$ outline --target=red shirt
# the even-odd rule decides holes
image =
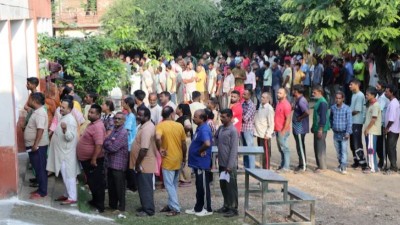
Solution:
[[[243,113],[242,104],[239,102],[236,103],[232,105],[231,104],[231,109],[233,113],[233,117],[232,122],[236,128],[239,134],[241,132],[242,124],[242,117]]]
[[[274,119],[275,123],[274,130],[279,132],[283,130],[284,128],[286,119],[290,116],[291,112],[291,106],[288,100],[286,98],[283,100],[278,102],[276,108]]]
[[[90,160],[92,157],[95,151],[95,146],[98,145],[103,145],[103,143],[105,138],[106,130],[105,132],[105,127],[101,119],[99,119],[94,122],[89,124],[85,130],[82,136],[81,136],[77,145],[77,156],[78,160],[83,161]],[[104,157],[103,151],[102,150],[98,156],[98,158],[100,158]]]

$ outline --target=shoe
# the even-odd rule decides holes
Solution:
[[[39,187],[39,184],[37,183],[30,183],[29,187],[35,187],[35,188]]]
[[[205,216],[209,216],[213,214],[213,212],[210,212],[205,209],[204,208],[201,212],[195,213],[195,215],[201,217]]]
[[[143,207],[140,207],[136,209],[136,212],[142,212],[143,211]]]
[[[139,217],[146,217],[150,216],[150,215],[143,211],[136,213],[136,216]]]
[[[41,196],[40,194],[36,192],[36,193],[31,194],[30,199],[34,200],[39,199],[41,199],[47,196],[45,195],[46,196]]]
[[[67,199],[67,200],[61,202],[60,204],[63,205],[67,205],[76,204],[77,202],[78,201],[70,200]]]
[[[322,173],[322,170],[318,168],[314,170],[314,173],[318,173],[316,174]]]
[[[231,217],[238,216],[238,212],[231,210],[230,210],[222,216],[227,217]]]
[[[303,166],[299,166],[295,168],[294,171],[295,174],[304,173],[307,169],[307,168],[306,166],[303,170]]]
[[[341,168],[341,172],[340,170],[341,174],[345,175],[346,173],[347,175],[347,171],[346,167]]]
[[[30,196],[31,195],[38,192],[38,190],[37,190],[30,192]]]
[[[47,178],[52,177],[56,175],[53,173],[50,173],[46,176],[49,177]]]
[[[37,183],[37,179],[36,178],[32,178],[28,180],[30,181],[28,182],[33,183]]]
[[[358,163],[354,163],[350,166],[354,169],[357,169],[360,165]]]
[[[167,213],[166,216],[169,217],[176,216],[180,214],[180,212],[175,211],[171,211]]]
[[[195,211],[194,208],[192,209],[185,210],[185,213],[188,214],[193,215],[197,213],[199,213]]]
[[[221,214],[226,213],[230,210],[229,209],[225,207],[221,207],[220,209],[214,211],[214,212],[219,213]]]
[[[64,201],[68,200],[68,198],[64,196],[59,196],[58,198],[53,201]]]
[[[162,212],[171,212],[172,210],[168,207],[170,206],[166,206],[164,207],[159,211]]]

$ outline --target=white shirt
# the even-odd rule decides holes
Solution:
[[[232,73],[228,75],[224,78],[223,85],[222,89],[223,93],[227,93],[231,90],[233,90],[235,86],[234,77]]]
[[[158,83],[156,84],[157,90],[157,94],[159,94],[163,91],[161,86],[161,82],[164,86],[165,89],[166,85],[166,74],[163,72],[159,73],[161,74],[155,75],[159,77],[155,78],[158,79]]]
[[[162,112],[162,107],[157,104],[156,106],[152,107],[149,105],[147,106],[149,109],[151,113],[151,119],[155,124],[156,125],[161,122],[162,118],[161,114]]]
[[[131,74],[130,80],[131,86],[131,90],[130,94],[133,95],[134,93],[134,91],[141,89],[141,78],[140,73],[136,73],[132,75]]]
[[[266,135],[268,138],[272,138],[272,135],[274,131],[274,115],[275,113],[272,106],[271,105],[267,103],[267,104],[260,106],[255,115],[254,122],[254,128],[255,126],[254,132],[254,136],[262,138],[265,138]]]
[[[182,75],[182,79],[190,79],[194,77],[195,77],[195,71],[193,70],[189,70],[191,71],[184,70],[186,71],[183,71]],[[185,85],[186,89],[186,93],[187,92],[191,93],[196,90],[196,83],[193,79],[193,82],[187,83]]]
[[[215,67],[214,69],[210,71],[208,78],[208,90],[209,94],[215,93],[216,89],[216,84],[217,86],[216,82],[217,74]],[[213,86],[214,84],[214,88]]]
[[[247,84],[252,84],[252,89],[254,90],[256,86],[256,81],[255,74],[252,70],[251,72],[246,74],[246,79],[244,83]]]

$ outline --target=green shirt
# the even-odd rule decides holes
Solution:
[[[364,79],[365,65],[363,61],[359,62],[356,61],[353,66],[355,76],[358,80],[363,81]],[[359,73],[355,72],[357,71],[361,71]]]
[[[330,129],[329,116],[328,104],[325,98],[323,97],[322,97],[318,99],[314,106],[313,120],[312,131],[313,133],[317,133],[320,127],[321,121],[324,125],[323,126],[323,132],[327,132]],[[325,109],[326,111],[324,114],[324,118],[321,118],[320,114],[321,114],[320,110],[322,110],[321,105],[321,103],[325,103],[326,105]]]

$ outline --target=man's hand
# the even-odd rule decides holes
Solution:
[[[66,123],[65,122],[61,122],[60,126],[61,126],[63,133],[65,134],[67,127]]]
[[[365,129],[364,131],[364,135],[367,136],[369,133],[369,129]]]
[[[323,135],[323,134],[322,130],[319,130],[317,134],[318,139],[321,139]]]
[[[347,133],[344,137],[345,140],[348,140],[350,137],[349,133],[348,135]]]
[[[97,159],[96,158],[92,158],[91,163],[91,164],[93,167],[97,167]]]
[[[386,135],[389,131],[389,129],[387,128],[384,129],[384,134]]]
[[[137,173],[141,172],[141,166],[138,164],[135,165],[135,170]]]
[[[39,147],[38,146],[37,144],[36,144],[32,146],[32,150],[33,152],[37,151]]]
[[[206,151],[202,151],[204,152],[200,152],[200,155],[201,157],[205,157],[207,153]]]
[[[232,171],[231,168],[226,168],[225,171],[226,172],[228,173]]]
[[[264,137],[265,140],[269,140],[269,138],[266,133]]]
[[[167,151],[164,149],[160,149],[160,154],[162,157],[166,157],[167,155]]]

